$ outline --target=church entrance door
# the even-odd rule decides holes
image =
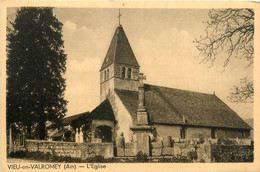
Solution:
[[[102,142],[112,142],[112,128],[108,126],[104,125],[100,126],[98,126],[95,130],[95,138],[98,138],[102,140]]]

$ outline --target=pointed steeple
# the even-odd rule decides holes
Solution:
[[[122,26],[121,25],[117,27],[115,32],[108,50],[101,68],[100,71],[104,69],[114,63],[115,64],[123,64],[132,66],[139,67],[139,65],[136,59],[128,40],[126,35],[124,31]]]

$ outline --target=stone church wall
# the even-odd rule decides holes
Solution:
[[[180,134],[181,126],[177,126],[161,125],[156,124],[155,127],[156,127],[157,135],[160,136],[170,136],[175,139],[180,138]],[[186,127],[185,130],[185,138],[199,138],[199,136],[210,137],[211,135],[211,130],[210,128],[198,127]]]
[[[125,65],[115,65],[114,76],[114,85],[116,89],[128,90],[133,91],[138,91],[138,84],[139,68],[131,66]],[[131,68],[131,79],[125,78],[121,76],[122,74],[122,67],[125,67],[126,69],[126,73],[125,73],[127,76],[127,69],[130,68]]]
[[[198,127],[187,127],[185,133],[186,131],[186,138],[194,138],[205,137],[210,138],[211,136],[211,130],[210,128]]]
[[[227,129],[218,129],[218,127],[215,131],[215,136],[218,138],[249,138],[250,136],[250,131],[246,130],[245,131],[241,130]],[[193,139],[202,137],[207,138],[211,138],[211,128],[201,127],[193,127],[189,126],[185,128],[185,138],[189,139]],[[174,140],[180,138],[180,134],[181,126],[175,126],[163,125],[155,124],[157,135],[161,137],[166,136],[171,136]],[[244,132],[244,136],[242,136],[242,132]]]
[[[107,68],[104,70],[100,72],[100,102],[104,101],[109,93],[114,91],[114,66],[113,64],[111,65]],[[106,70],[106,72],[108,68],[109,70],[109,78],[107,79],[105,79],[104,71]]]
[[[48,153],[59,156],[67,156],[71,157],[84,159],[97,155],[101,155],[105,157],[105,158],[109,158],[114,156],[113,147],[113,143],[78,143],[70,142],[52,141],[32,140],[26,140],[25,145],[25,149],[29,152],[36,152],[38,151],[44,153]]]
[[[219,138],[241,138],[239,139],[246,138],[250,138],[250,131],[246,130],[242,131],[244,130],[227,129],[216,129],[216,137]],[[244,131],[244,137],[242,134]]]
[[[121,64],[123,65],[115,65],[114,76],[117,78],[121,78],[122,76],[121,77],[122,71],[122,67],[125,67],[126,69],[127,72],[127,68],[131,68],[132,72],[131,78],[134,80],[138,81],[139,72],[139,68],[137,67],[136,67],[125,65]]]
[[[228,138],[243,138],[242,135],[242,131],[240,130],[235,130],[227,129],[225,132],[225,137]],[[249,137],[250,135],[250,131],[248,131],[246,132],[245,130],[245,137]]]
[[[157,135],[160,136],[172,136],[172,138],[179,138],[180,136],[180,131],[181,127],[179,126],[174,126],[160,125],[156,124],[155,127],[156,127]]]
[[[116,89],[127,90],[134,91],[138,91],[138,81],[134,80],[127,79],[115,78],[114,81],[115,87]]]
[[[216,129],[216,137],[219,138],[225,138],[225,132],[227,132],[223,129]]]
[[[130,128],[133,124],[132,118],[131,116],[122,102],[116,93],[113,91],[111,95],[108,98],[110,103],[112,107],[113,112],[115,117],[116,122],[115,131],[115,136],[118,137],[122,135],[122,132],[125,139],[125,142],[130,142],[132,139],[132,133],[130,129]]]

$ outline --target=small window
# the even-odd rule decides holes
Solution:
[[[125,78],[125,69],[126,71],[125,67],[122,67],[121,77],[124,78]]]
[[[104,82],[106,79],[106,75],[107,77],[106,73],[106,69],[104,72]]]
[[[185,127],[182,127],[180,131],[180,135],[181,139],[185,139]]]
[[[107,79],[109,79],[109,69],[107,69]]]
[[[241,135],[242,133],[242,138],[245,138],[246,136],[246,132],[242,131]]]
[[[131,68],[128,68],[127,73],[127,78],[130,79],[131,79]]]
[[[215,139],[216,137],[216,131],[213,127],[211,130],[211,138]]]

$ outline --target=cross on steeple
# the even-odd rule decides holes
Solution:
[[[138,76],[139,84],[139,85],[143,85],[143,80],[146,80],[146,76],[142,73],[139,73],[139,78]]]
[[[121,26],[120,21],[120,17],[122,16],[120,12],[120,8],[119,11],[119,16],[118,14],[119,22],[119,26]]]

